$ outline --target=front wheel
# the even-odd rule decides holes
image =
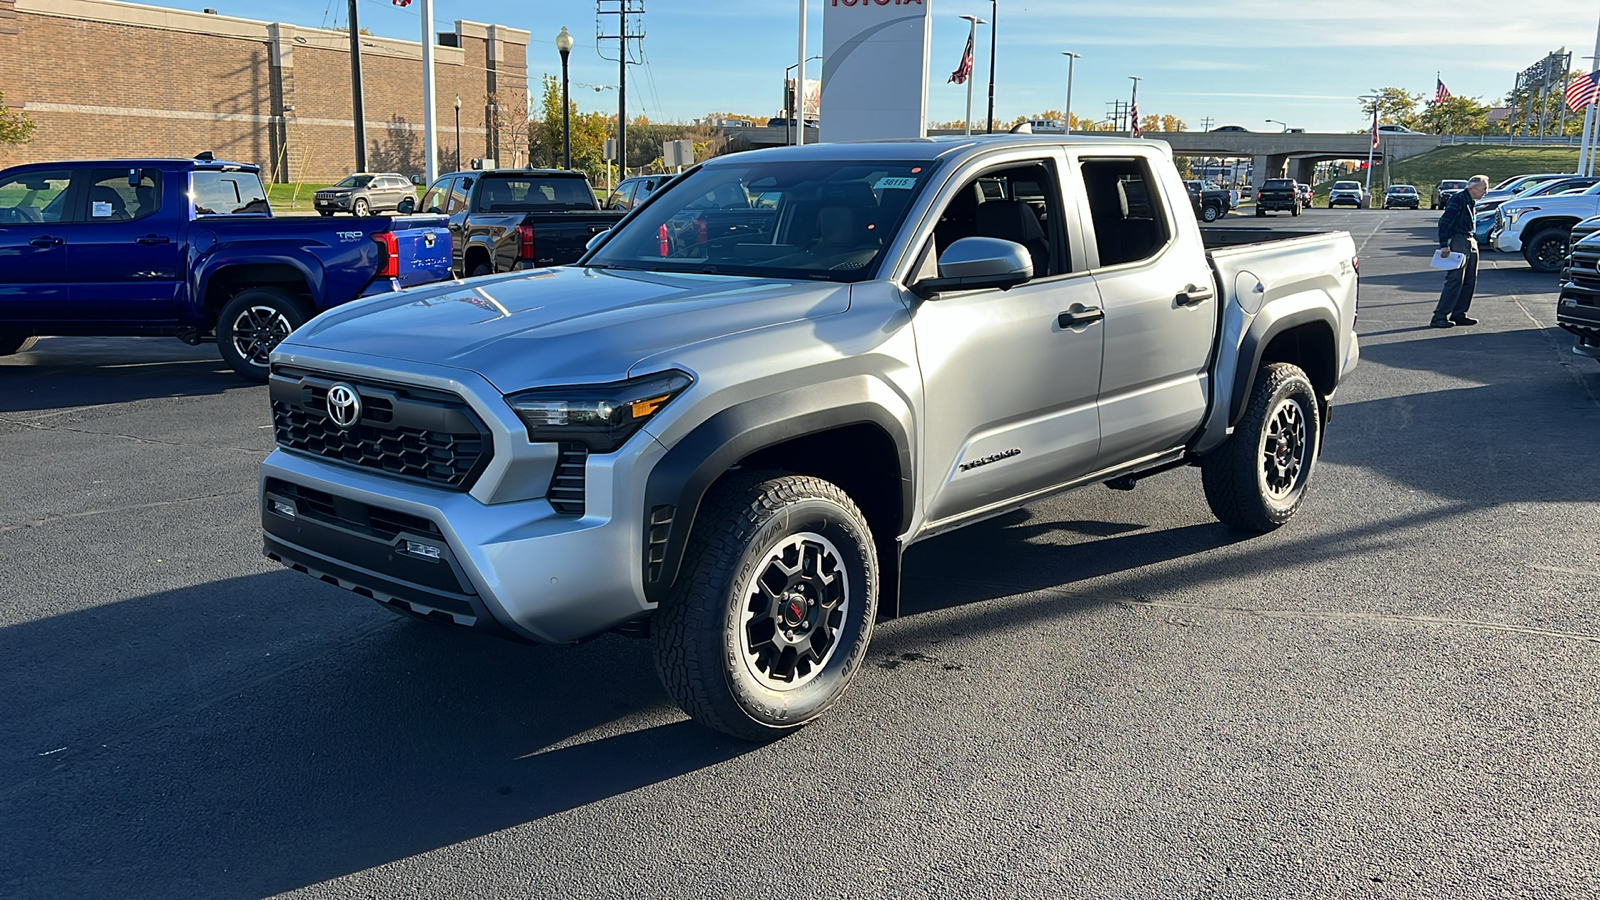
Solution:
[[[216,326],[216,336],[220,355],[237,373],[249,380],[263,383],[268,379],[270,352],[287,336],[306,321],[308,317],[299,301],[287,291],[277,288],[261,287],[247,289],[239,293],[222,308]]]
[[[369,215],[370,211],[370,205],[367,200],[358,198],[353,202],[351,210],[353,215],[357,217],[365,217]]]
[[[651,640],[658,674],[671,698],[694,719],[711,728],[748,741],[780,737],[820,717],[837,702],[864,660],[876,614],[879,564],[868,523],[848,495],[836,485],[813,477],[772,473],[736,474],[709,494],[694,524],[682,569],[669,597],[654,614]]]
[[[1534,270],[1543,273],[1554,273],[1559,270],[1566,256],[1569,233],[1566,229],[1557,227],[1540,230],[1523,243],[1523,254],[1526,260]]]
[[[1320,447],[1320,412],[1316,391],[1303,370],[1291,363],[1270,363],[1258,373],[1246,412],[1232,436],[1202,461],[1202,483],[1209,506],[1220,521],[1235,528],[1265,533],[1288,523],[1303,503]]]

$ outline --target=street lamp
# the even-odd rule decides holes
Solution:
[[[458,171],[461,167],[460,116],[462,101],[458,94],[454,99],[455,125],[455,167]]]
[[[1069,135],[1071,131],[1071,108],[1073,69],[1076,58],[1081,58],[1080,54],[1068,51],[1064,51],[1061,53],[1069,58],[1069,71],[1067,80],[1066,99],[1066,105],[1064,117],[1064,127]]]
[[[569,55],[574,43],[574,39],[566,27],[562,26],[555,42],[561,58],[562,72],[563,149],[564,168],[571,169],[570,116],[568,66]]]
[[[970,71],[966,80],[967,93],[965,127],[964,134],[969,137],[972,132],[971,125],[972,87],[973,75]],[[968,47],[974,46],[976,27],[981,24],[989,24],[986,20],[970,15],[963,14],[958,17],[969,22],[969,36]]]
[[[786,100],[785,116],[786,144],[796,141],[796,136],[789,132],[789,122],[794,121],[799,143],[804,144],[804,71],[795,76],[795,89]],[[801,63],[786,66],[784,78],[787,85],[790,72],[800,68]],[[807,58],[805,62],[823,59],[819,54]]]
[[[1377,104],[1379,97],[1375,95],[1361,95],[1356,99],[1371,102],[1372,122],[1372,128],[1373,134],[1372,145],[1369,150],[1364,201],[1370,209],[1371,199],[1370,194],[1374,149],[1375,151],[1377,142],[1376,135],[1377,111]]]
[[[1282,128],[1283,133],[1287,133],[1288,129],[1287,123],[1282,121],[1268,118],[1264,120],[1267,123],[1279,124]]]

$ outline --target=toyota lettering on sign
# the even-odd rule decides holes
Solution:
[[[824,8],[824,61],[821,93],[820,138],[826,141],[851,141],[925,137],[926,131],[929,45],[931,35],[930,0],[828,0]]]

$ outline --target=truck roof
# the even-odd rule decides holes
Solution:
[[[260,168],[257,164],[215,160],[206,160],[190,158],[119,158],[115,159],[76,159],[56,160],[23,164],[7,168],[3,171],[41,169],[68,166],[76,168],[93,166],[97,167],[118,168],[211,169],[245,171],[259,174]]]
[[[737,164],[738,160],[758,155],[763,159],[823,160],[888,160],[960,158],[998,149],[1044,146],[1086,147],[1101,150],[1115,148],[1155,148],[1159,153],[1170,154],[1170,146],[1159,140],[1055,134],[1006,134],[961,136],[960,135],[873,141],[811,144],[799,147],[778,147],[725,155],[708,160],[701,165]]]

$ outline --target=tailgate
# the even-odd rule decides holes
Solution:
[[[621,220],[623,213],[577,211],[570,212],[540,213],[530,216],[535,233],[536,257],[540,265],[565,265],[577,261],[587,249],[587,243],[596,235],[604,232]]]
[[[418,215],[391,218],[391,229],[395,236],[398,255],[398,270],[395,279],[401,288],[445,280],[452,276],[452,260],[451,241],[447,217],[440,215]]]

